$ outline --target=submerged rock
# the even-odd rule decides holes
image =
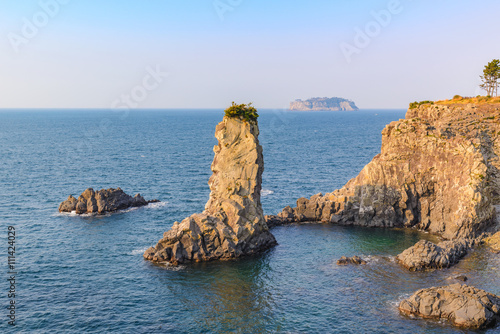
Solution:
[[[277,243],[265,222],[260,199],[262,176],[264,165],[262,150],[258,140],[259,128],[256,120],[244,120],[237,117],[226,117],[216,127],[215,136],[218,140],[218,145],[214,147],[215,156],[211,168],[213,173],[208,182],[211,190],[210,196],[203,212],[198,214],[194,214],[180,222],[175,222],[171,229],[164,234],[155,247],[150,247],[144,254],[144,259],[161,262],[168,262],[175,264],[196,261],[205,261],[234,258],[258,253],[273,247]]]
[[[466,275],[462,274],[454,277],[455,280],[459,280],[464,282],[468,281],[468,277]]]
[[[404,251],[396,257],[396,261],[411,271],[422,271],[426,270],[447,268],[459,262],[459,260],[465,256],[472,247],[476,245],[477,241],[473,239],[457,239],[459,240],[448,241],[444,241],[437,244],[424,240],[419,241],[413,246]]]
[[[360,256],[347,257],[343,256],[337,261],[337,265],[346,265],[350,264],[359,265],[365,265],[367,262],[359,257]]]
[[[457,327],[471,329],[482,329],[494,326],[500,319],[500,297],[476,288],[465,285],[461,285],[457,283],[448,286],[423,289],[418,291],[408,299],[402,301],[399,306],[399,310],[404,314],[426,318],[441,319],[446,319],[452,324]]]
[[[490,228],[496,219],[494,205],[500,202],[500,141],[497,136],[500,131],[499,113],[500,107],[499,103],[470,105],[444,103],[440,104],[424,104],[408,110],[405,119],[390,123],[382,132],[382,150],[359,174],[342,188],[331,193],[314,195],[309,199],[300,197],[295,208],[287,207],[276,217],[284,222],[316,221],[372,227],[413,227],[440,235],[446,239],[474,238]]]
[[[113,212],[133,207],[138,207],[147,205],[148,203],[159,202],[158,200],[147,201],[139,194],[137,194],[133,197],[125,193],[120,187],[117,188],[103,189],[96,191],[91,188],[86,189],[76,200],[71,194],[67,200],[61,203],[59,207],[59,212],[71,212],[75,211],[78,214],[95,213],[100,214],[104,214],[108,212]]]

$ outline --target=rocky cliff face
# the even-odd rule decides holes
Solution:
[[[354,102],[341,98],[334,97],[332,98],[328,98],[312,98],[305,101],[299,100],[290,103],[290,110],[301,111],[353,111],[358,109]]]
[[[215,156],[211,167],[214,174],[209,179],[211,194],[203,212],[184,219],[181,223],[175,222],[171,230],[167,231],[155,247],[151,247],[144,253],[144,257],[149,260],[175,264],[193,261],[204,261],[233,258],[257,253],[276,245],[276,241],[274,237],[269,231],[264,219],[260,199],[262,176],[264,166],[262,150],[258,140],[259,129],[256,121],[245,121],[239,118],[224,117],[223,121],[217,125],[215,135],[218,140],[218,145],[214,147]]]
[[[351,225],[386,227],[414,227],[440,235],[447,239],[453,239],[461,237],[474,238],[496,221],[494,204],[500,203],[500,161],[498,155],[500,151],[500,104],[427,104],[408,110],[405,119],[390,123],[383,131],[381,152],[353,179],[342,188],[326,195],[318,194],[308,199],[304,198],[298,199],[296,208],[287,207],[277,216],[282,222],[305,221],[320,221]]]

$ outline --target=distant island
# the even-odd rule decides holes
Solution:
[[[290,103],[290,110],[301,111],[323,111],[327,110],[332,111],[350,111],[359,110],[359,109],[354,102],[343,98],[334,97],[330,98],[324,97],[323,98],[317,97],[318,98],[313,98],[303,101],[299,99],[295,101]]]

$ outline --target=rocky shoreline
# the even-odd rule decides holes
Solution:
[[[435,234],[444,240],[436,244],[423,240],[396,256],[396,262],[410,271],[438,270],[451,267],[460,261],[470,250],[479,245],[487,245],[494,252],[500,252],[500,130],[500,103],[463,104],[444,101],[440,103],[414,104],[407,112],[405,119],[390,123],[382,132],[382,150],[359,174],[342,188],[326,194],[319,193],[309,198],[298,198],[295,207],[287,206],[279,214],[266,216],[267,224],[272,227],[281,225],[311,222],[390,228],[411,228]],[[429,318],[446,318],[457,327],[472,328],[484,328],[494,326],[500,318],[500,298],[473,287],[453,285],[447,287],[424,289],[400,304],[400,311],[405,314]],[[338,264],[360,263],[357,258],[352,262],[347,258],[342,258]]]

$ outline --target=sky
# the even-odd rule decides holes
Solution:
[[[457,94],[464,96],[485,95],[478,87],[483,67],[491,60],[500,58],[500,2],[496,0],[471,1],[457,0],[358,0],[135,0],[54,0],[22,1],[0,0],[0,86],[0,108],[225,108],[233,101],[240,103],[253,102],[257,108],[287,108],[291,100],[315,97],[341,97],[353,100],[361,108],[406,108],[411,101],[447,99]]]

